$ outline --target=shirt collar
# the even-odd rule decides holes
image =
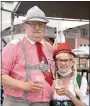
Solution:
[[[33,46],[36,42],[33,41],[29,38],[28,37],[26,34],[26,38]],[[44,44],[44,40],[42,39],[40,43],[43,44]]]

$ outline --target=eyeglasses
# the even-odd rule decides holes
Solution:
[[[25,22],[28,24],[33,28],[36,28],[37,24],[40,28],[44,28],[46,24],[41,22]]]
[[[55,60],[59,62],[60,63],[64,63],[62,62],[67,63],[68,63],[72,61],[72,59],[63,59],[65,60],[61,59],[57,59]]]

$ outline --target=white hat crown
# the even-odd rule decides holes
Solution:
[[[41,9],[36,6],[35,6],[31,8],[30,8],[27,13],[26,16],[26,21],[35,21],[36,20],[37,21],[46,22],[47,24],[48,20],[47,21],[46,17],[44,13]]]

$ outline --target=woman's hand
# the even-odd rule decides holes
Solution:
[[[56,92],[57,94],[61,96],[61,95],[65,95],[69,97],[71,101],[76,105],[74,106],[86,106],[86,104],[77,99],[76,96],[73,95],[67,88],[63,87],[62,87],[56,90]]]
[[[69,90],[68,89],[64,87],[59,87],[61,88],[55,88],[57,94],[60,95],[64,95],[68,94]]]

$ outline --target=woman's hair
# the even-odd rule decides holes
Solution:
[[[72,55],[70,53],[71,60],[72,58],[73,66],[71,68],[73,72],[73,78],[74,88],[77,95],[77,96],[81,98],[82,96],[77,82],[77,73],[78,75],[77,70],[77,62],[76,58]]]

